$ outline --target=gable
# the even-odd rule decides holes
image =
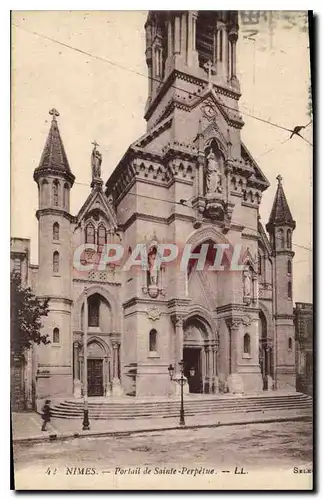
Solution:
[[[257,180],[266,185],[268,188],[270,184],[268,180],[256,162],[243,142],[241,140],[241,156],[244,161],[250,165],[253,170],[253,177],[255,177],[251,180]]]
[[[118,226],[116,215],[113,206],[108,201],[107,197],[101,190],[97,190],[93,189],[85,202],[81,208],[77,216],[77,221],[79,224],[83,221],[87,220],[91,217],[97,218],[102,217],[108,224],[111,228],[116,229]]]

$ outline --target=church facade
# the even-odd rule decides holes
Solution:
[[[151,11],[146,22],[146,57],[149,79],[149,89],[145,112],[147,132],[130,146],[104,186],[101,174],[102,157],[95,142],[91,157],[92,175],[91,191],[77,215],[70,213],[70,194],[75,180],[58,128],[58,111],[51,110],[52,120],[47,141],[33,177],[39,188],[39,207],[37,214],[39,229],[39,264],[32,269],[34,290],[38,297],[49,297],[49,315],[43,321],[43,330],[49,335],[51,345],[35,347],[35,398],[40,401],[49,396],[53,399],[81,397],[84,365],[83,346],[85,321],[87,325],[88,396],[165,396],[175,392],[176,384],[169,379],[168,367],[171,363],[178,373],[180,359],[184,361],[184,373],[188,380],[187,391],[203,393],[247,393],[265,390],[295,390],[295,341],[292,292],[293,272],[292,236],[295,225],[286,199],[280,175],[270,217],[265,228],[260,221],[259,210],[262,194],[269,187],[269,182],[242,141],[240,134],[244,123],[239,110],[240,87],[236,71],[236,46],[238,39],[238,15],[232,11]],[[175,245],[179,255],[185,255],[187,266],[180,266],[179,259],[167,262],[166,251],[160,268],[152,265],[168,245]],[[125,265],[125,260],[133,258],[139,246],[146,249],[147,266]],[[117,253],[120,246],[123,250],[120,259],[102,261],[102,254],[108,247]],[[231,266],[232,256],[238,254],[239,270]],[[223,252],[220,266],[213,265]],[[77,254],[81,265],[74,265]],[[199,267],[199,255],[205,264]]]

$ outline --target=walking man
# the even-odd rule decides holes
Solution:
[[[50,423],[51,417],[50,400],[46,400],[42,410],[42,416],[43,422],[41,431],[46,431],[46,426],[49,421]]]

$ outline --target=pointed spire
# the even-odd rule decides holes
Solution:
[[[276,178],[278,182],[277,189],[274,201],[270,215],[268,224],[266,226],[268,233],[272,230],[274,226],[287,226],[291,227],[295,230],[296,224],[293,219],[286,197],[283,188],[282,183],[283,177],[279,174]]]
[[[75,178],[71,171],[65,150],[60,134],[57,121],[57,117],[59,116],[59,112],[54,107],[48,112],[52,117],[51,125],[45,146],[41,158],[39,165],[35,170],[34,174],[34,178],[36,181],[41,174],[54,173],[68,179],[73,185]]]

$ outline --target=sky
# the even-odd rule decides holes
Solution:
[[[38,202],[37,186],[33,179],[33,171],[38,165],[48,133],[51,118],[48,112],[53,106],[60,111],[59,127],[72,171],[77,178],[71,193],[71,213],[76,214],[90,192],[92,143],[95,139],[103,156],[102,175],[105,182],[130,144],[145,132],[146,126],[143,116],[148,87],[147,72],[145,60],[145,35],[144,28],[147,12],[141,11],[18,11],[12,13],[12,67],[11,198],[11,236],[31,238],[31,263],[38,263],[38,229],[35,214]],[[302,13],[289,13],[289,20],[284,13],[273,12],[272,25],[264,15],[254,26],[241,23],[237,51],[237,64],[242,93],[240,107],[245,123],[242,133],[242,139],[272,185],[263,195],[260,211],[263,224],[267,222],[277,186],[276,175],[282,174],[283,185],[296,226],[293,236],[294,248],[294,301],[312,302],[312,124],[303,131],[306,141],[298,137],[288,139],[290,134],[281,128],[262,122],[257,117],[291,129],[298,125],[306,125],[310,120],[308,113],[310,75],[308,34]],[[110,62],[104,62],[66,47],[67,44]]]

